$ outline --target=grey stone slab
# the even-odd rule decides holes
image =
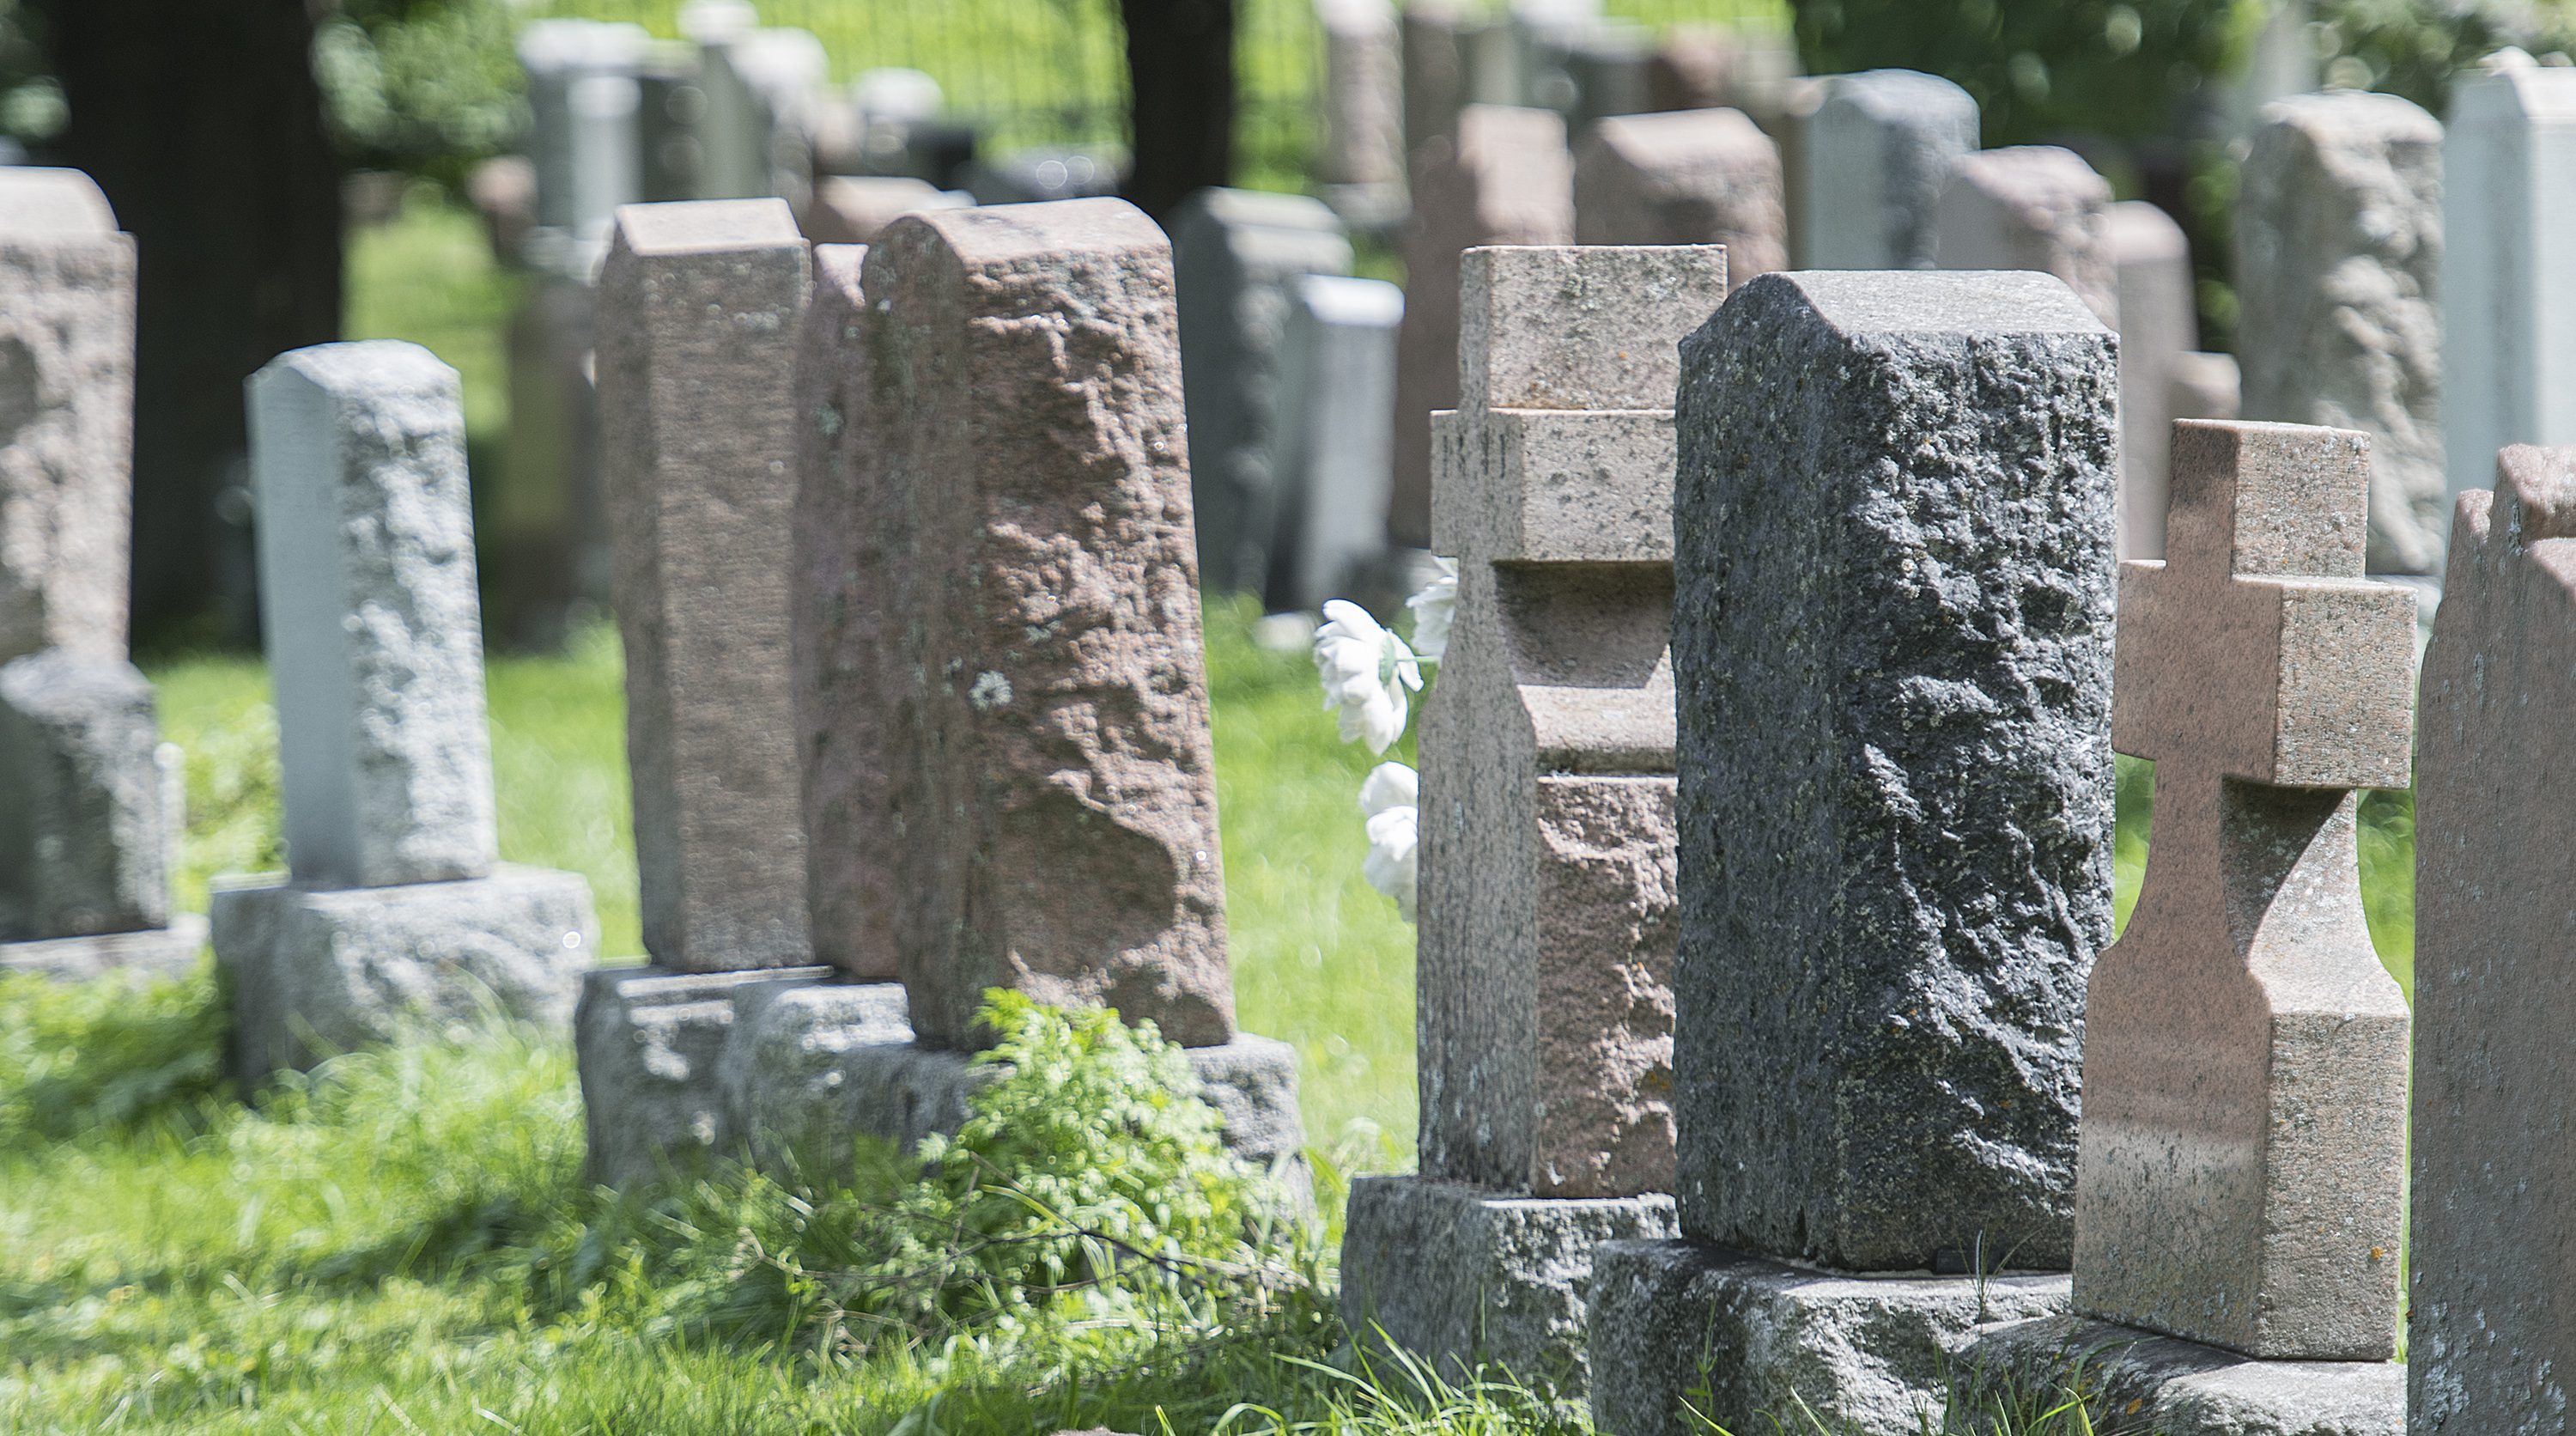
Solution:
[[[806,871],[789,660],[796,451],[792,366],[811,275],[807,248],[782,200],[627,206],[601,282],[598,323],[602,458],[616,558],[616,606],[626,658],[627,721],[644,945],[657,963],[684,970],[794,966],[809,956]]]
[[[1434,137],[1455,140],[1458,117],[1467,101],[1468,46],[1478,22],[1470,20],[1456,0],[1429,0],[1403,6],[1398,16],[1405,152],[1408,162]]]
[[[1669,114],[1633,114],[1600,120],[1578,150],[1574,174],[1575,240],[1582,245],[1723,245],[1729,273],[1735,283],[1786,267],[1786,214],[1779,146],[1739,110],[1716,108]]]
[[[2405,1388],[2409,1366],[2395,1362],[2261,1361],[2219,1349],[2071,1316],[2051,1316],[1996,1324],[1982,1332],[1956,1365],[1957,1379],[2007,1393],[2055,1394],[2049,1405],[2063,1400],[2070,1375],[2090,1397],[2088,1408],[2097,1430],[2152,1431],[2161,1436],[2400,1436],[2407,1430]],[[2555,1420],[2530,1430],[2558,1430]],[[2511,1429],[2481,1424],[2479,1430]]]
[[[2564,960],[2576,913],[2566,882],[2570,780],[2576,769],[2566,717],[2576,696],[2576,536],[2576,449],[2511,447],[2501,456],[2493,490],[2464,493],[2454,519],[2445,593],[2424,663],[2417,743],[2416,913],[2407,1372],[2417,1433],[2539,1433],[2563,1429],[2576,1357],[2576,1249],[2567,1238],[2576,1204],[2576,1098],[2564,1016],[2576,1001],[2576,977]]]
[[[482,639],[458,374],[417,344],[377,341],[302,348],[273,360],[250,381],[250,432],[265,645],[276,693],[288,855],[296,883],[308,887],[390,886],[486,876],[497,860],[496,813],[484,699]]]
[[[2064,1275],[2024,1274],[1939,1276],[1917,1271],[1859,1276],[1813,1270],[1689,1241],[1617,1241],[1595,1250],[1589,1313],[1593,1420],[1600,1430],[1627,1436],[1694,1436],[1709,1429],[1688,1407],[1734,1432],[1809,1429],[1808,1412],[1847,1436],[1912,1436],[1939,1427],[1945,1392],[1983,1323],[2046,1317],[2065,1309],[2069,1281]]]
[[[1504,1368],[1524,1383],[1546,1383],[1562,1401],[1584,1401],[1589,1360],[1586,1320],[1593,1251],[1604,1242],[1668,1238],[1678,1233],[1672,1199],[1660,1194],[1611,1199],[1561,1200],[1501,1196],[1477,1187],[1410,1176],[1371,1176],[1353,1182],[1341,1253],[1341,1314],[1356,1343],[1371,1347],[1393,1346],[1426,1360],[1447,1380],[1462,1381],[1481,1365]]]
[[[51,646],[115,658],[125,653],[130,536],[135,253],[96,186],[76,170],[0,167],[0,664]]]
[[[2106,326],[2119,324],[2116,264],[2110,233],[2111,184],[2077,153],[2058,146],[2018,146],[1960,154],[1941,190],[1934,219],[1937,267],[1952,270],[2030,270],[2054,275],[2069,285]]]
[[[36,973],[61,981],[88,981],[118,973],[173,979],[189,974],[208,945],[209,925],[203,914],[175,914],[167,927],[98,935],[0,943],[0,971]]]
[[[478,473],[477,549],[488,561],[480,574],[487,630],[515,647],[543,649],[561,646],[582,613],[604,611],[610,599],[612,564],[605,497],[602,491],[594,339],[596,289],[586,281],[541,275],[530,284],[510,322],[506,343],[510,422],[497,475]]]
[[[1211,590],[1265,590],[1289,495],[1273,461],[1281,413],[1283,348],[1295,281],[1306,275],[1348,273],[1352,250],[1331,210],[1308,196],[1213,188],[1200,191],[1183,203],[1171,222],[1192,491],[1201,580]]]
[[[531,125],[529,143],[536,176],[536,223],[562,240],[588,240],[594,254],[618,206],[643,198],[637,71],[650,45],[649,35],[638,25],[546,18],[521,27],[515,44],[527,81]],[[564,271],[577,274],[584,266],[572,265]]]
[[[809,966],[701,973],[642,966],[594,969],[584,976],[574,1022],[577,1065],[584,1103],[587,1181],[619,1189],[644,1185],[659,1178],[699,1171],[715,1156],[733,1156],[740,1147],[717,1072],[735,1021],[734,993],[752,987],[787,989],[821,983],[831,969]]]
[[[2069,1260],[2084,974],[2112,934],[2111,513],[2117,445],[2114,339],[2061,281],[2036,273],[1808,273],[1751,280],[1681,348],[1673,660],[1679,683],[1681,911],[1675,1070],[1681,1218],[1694,1237],[1858,1271],[1928,1267],[1980,1247],[2014,1266],[2059,1267]]]
[[[2151,203],[2130,200],[2108,206],[2108,245],[2116,281],[2120,354],[2122,438],[2117,547],[2120,559],[2163,557],[2171,446],[2171,421],[2175,418],[2234,418],[2233,403],[2224,414],[2201,412],[2209,401],[2196,402],[2189,413],[2177,412],[2175,390],[2198,338],[2196,283],[2187,236],[2173,218]]]
[[[2243,415],[2252,419],[2360,430],[2372,436],[2368,569],[2373,574],[2431,575],[2440,572],[2449,495],[2441,433],[2442,316],[2437,289],[2443,244],[2442,126],[2413,103],[2393,95],[2339,91],[2282,99],[2264,107],[2243,170],[2237,217],[2236,279],[2241,311],[2236,349],[2243,371]]]
[[[1879,70],[1829,77],[1795,147],[1805,172],[1794,186],[1799,206],[1791,215],[1793,259],[1801,269],[1929,269],[1936,259],[1936,207],[1955,161],[1979,147],[1980,116],[1976,102],[1965,90],[1945,79],[1905,70]]]
[[[1392,492],[1393,400],[1404,292],[1386,281],[1309,274],[1288,290],[1288,316],[1281,349],[1279,418],[1273,434],[1272,468],[1282,493],[1280,528],[1263,594],[1269,611],[1318,611],[1325,600],[1352,595],[1364,575],[1384,563],[1389,550],[1385,517]]]
[[[2178,356],[2167,394],[2171,419],[2234,420],[2241,415],[2241,377],[2238,363],[2231,354],[2193,352]],[[2168,433],[2168,464],[2170,453],[2170,437]]]
[[[560,1027],[571,1021],[578,987],[598,956],[598,929],[587,881],[577,874],[503,864],[486,878],[386,887],[318,891],[282,882],[218,887],[210,903],[213,945],[233,997],[235,1070],[249,1083],[285,1068],[305,1068],[343,1051],[496,1016]]]
[[[1315,162],[1315,176],[1323,185],[1375,189],[1400,199],[1406,179],[1403,65],[1396,10],[1389,0],[1317,0],[1315,11],[1323,42],[1323,142]]]
[[[165,927],[170,916],[176,751],[159,743],[153,688],[122,656],[50,647],[0,666],[0,940],[12,941],[141,931]]]

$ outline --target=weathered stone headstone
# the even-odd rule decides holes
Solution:
[[[2177,357],[2167,394],[2171,419],[2235,419],[2241,416],[2241,376],[2235,356],[2220,353],[2188,352]]]
[[[2030,270],[2052,274],[2069,285],[2105,325],[2117,326],[2117,290],[2108,214],[2112,199],[2111,185],[2075,152],[2054,146],[2021,146],[1959,155],[1941,192],[1935,214],[1936,257],[1939,268],[1955,270]]]
[[[2287,98],[2265,107],[2245,165],[2237,221],[2238,356],[2243,370],[2243,414],[2249,419],[2357,429],[2370,435],[2369,574],[2421,578],[2439,573],[2449,491],[2440,436],[2442,325],[2436,287],[2442,252],[2441,125],[2417,106],[2397,96],[2344,91]]]
[[[1545,110],[1474,104],[1460,114],[1455,141],[1432,141],[1414,155],[1413,210],[1405,241],[1407,305],[1400,334],[1394,429],[1396,460],[1388,530],[1395,545],[1421,549],[1429,544],[1430,413],[1458,403],[1458,332],[1457,283],[1459,256],[1468,248],[1486,245],[1556,245],[1573,240],[1572,163],[1562,118]]]
[[[1682,346],[1675,532],[1681,914],[1675,1045],[1676,1189],[1686,1242],[1615,1242],[1596,1251],[1590,1325],[1595,1419],[1603,1429],[1644,1436],[1686,1429],[1678,1403],[1701,1387],[1708,1417],[1739,1431],[1798,1396],[1828,1422],[1907,1430],[1977,1322],[2062,1306],[2063,1277],[1924,1274],[2063,1269],[2070,1254],[2084,973],[2112,930],[2110,691],[2116,364],[2113,338],[2060,280],[2037,274],[1803,274],[1753,279]]]
[[[651,43],[645,31],[636,25],[555,19],[530,22],[518,32],[517,51],[527,76],[531,121],[530,147],[536,173],[536,222],[542,242],[528,257],[540,267],[583,276],[594,262],[616,207],[643,197],[638,117],[641,93],[635,73]]]
[[[2283,425],[2187,423],[2176,426],[2167,560],[2123,566],[2115,747],[2157,763],[2152,856],[2127,933],[2095,966],[2085,1024],[2084,1117],[2075,1250],[2075,1303],[2083,1313],[2268,1358],[2381,1361],[2393,1353],[2402,1215],[2407,1019],[2402,997],[2373,952],[2360,898],[2353,788],[2407,785],[2414,621],[2410,590],[2361,580],[2370,441],[2360,433]]]
[[[1742,113],[1731,109],[1706,109],[1681,113],[1625,116],[1600,120],[1579,152],[1573,176],[1576,243],[1591,245],[1723,245],[1729,271],[1737,281],[1786,266],[1786,220],[1778,146]]]
[[[579,875],[500,865],[482,675],[482,650],[459,378],[418,345],[381,341],[299,349],[270,362],[250,383],[250,419],[265,645],[276,690],[289,877],[219,888],[212,909],[215,955],[232,979],[236,1064],[247,1080],[399,1034],[405,1025],[465,1019],[488,1007],[528,1020],[568,1021],[581,971],[594,961],[598,933],[587,884]]]
[[[907,177],[859,177],[828,175],[817,178],[800,222],[803,233],[814,244],[865,245],[898,215],[919,210],[966,207],[974,203],[972,196],[960,191],[940,189],[926,181]]]
[[[1323,40],[1323,142],[1314,169],[1327,201],[1355,224],[1381,224],[1401,217],[1407,173],[1403,61],[1396,12],[1389,0],[1316,0],[1315,9]]]
[[[2571,776],[2576,774],[2567,715],[2576,705],[2576,517],[2576,450],[2515,446],[2500,454],[2493,493],[2465,493],[2455,516],[2444,597],[2424,664],[2416,785],[2416,926],[2407,1365],[2411,1430],[2421,1433],[2554,1432],[2567,1419],[2569,1371],[2576,1368],[2576,1250],[2566,1240],[2576,1172],[2566,1017],[2576,996],[2566,937],[2576,924],[2567,884]]]
[[[119,654],[56,646],[0,664],[0,822],[0,964],[69,974],[104,959],[85,959],[48,941],[160,932],[170,926],[170,784],[158,739],[152,688]],[[173,934],[172,952],[140,954],[154,967],[175,967],[194,958],[203,933]]]
[[[627,664],[628,734],[644,945],[655,964],[681,973],[788,966],[808,959],[805,869],[787,655],[795,446],[792,379],[796,334],[810,279],[806,247],[783,200],[635,205],[622,210],[601,287],[598,325],[602,460],[616,560],[616,604]]]
[[[704,103],[697,127],[699,143],[697,198],[711,201],[779,196],[800,203],[811,181],[811,160],[801,133],[802,113],[828,76],[828,58],[816,36],[802,29],[758,27],[755,7],[739,0],[698,0],[683,11],[680,27],[701,49],[698,85]]]
[[[1591,1247],[1606,1239],[1673,1235],[1670,985],[1678,916],[1675,886],[1670,503],[1677,340],[1725,296],[1727,255],[1716,248],[1476,248],[1463,257],[1462,409],[1434,418],[1442,442],[1434,489],[1434,546],[1460,560],[1459,606],[1438,692],[1423,714],[1419,987],[1420,1177],[1365,1178],[1354,1187],[1342,1263],[1347,1319],[1459,1373],[1488,1358],[1579,1393],[1584,1365],[1583,1308]]]
[[[2495,452],[2509,444],[2558,445],[2576,443],[2576,183],[2576,69],[2537,66],[2519,52],[2508,52],[2454,85],[2442,157],[2444,228],[2440,281],[2444,316],[2442,421],[2451,495],[2490,483]]]
[[[1281,495],[1279,532],[1265,584],[1265,605],[1272,611],[1318,611],[1325,601],[1350,594],[1366,575],[1380,571],[1388,550],[1385,518],[1391,490],[1393,397],[1404,292],[1386,281],[1308,274],[1289,289],[1271,467]]]
[[[1345,274],[1352,264],[1352,249],[1331,209],[1308,196],[1213,188],[1185,200],[1170,225],[1178,292],[1179,329],[1185,378],[1188,445],[1200,572],[1206,586],[1217,591],[1266,590],[1286,496],[1273,466],[1275,429],[1279,420],[1280,354],[1289,308],[1288,289],[1303,274]]]
[[[1978,148],[1980,117],[1976,102],[1965,90],[1945,79],[1904,70],[1881,70],[1824,78],[1813,112],[1795,121],[1801,132],[1792,150],[1803,172],[1792,185],[1791,245],[1794,262],[1803,269],[1929,269],[1936,259],[1936,207],[1955,161]]]
[[[601,490],[594,340],[596,291],[586,279],[540,274],[525,290],[506,337],[510,418],[498,480],[480,493],[479,544],[488,559],[486,628],[498,641],[535,649],[560,646],[580,612],[604,610],[609,597],[611,568],[605,500]]]
[[[1398,16],[1402,79],[1404,142],[1409,176],[1414,157],[1435,137],[1455,141],[1458,116],[1467,102],[1468,50],[1473,24],[1452,0],[1424,0],[1402,6]]]
[[[1556,107],[1567,117],[1569,134],[1579,139],[1605,117],[1643,113],[1648,109],[1648,73],[1654,50],[1654,34],[1645,26],[1626,20],[1600,20],[1575,28],[1541,47],[1545,71],[1561,78],[1562,94]]]
[[[2117,547],[2120,558],[2162,558],[2173,417],[2233,418],[2236,414],[2175,413],[2174,387],[2197,338],[2196,288],[2188,241],[2180,226],[2158,206],[2142,201],[2113,203],[2108,209],[2108,240],[2115,276],[2121,351],[2122,454]]]

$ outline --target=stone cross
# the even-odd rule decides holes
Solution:
[[[1382,280],[1308,274],[1290,290],[1280,369],[1279,412],[1269,466],[1283,493],[1279,532],[1267,584],[1267,605],[1274,610],[1318,611],[1324,602],[1351,592],[1387,555],[1385,516],[1390,492],[1396,348],[1405,299],[1401,288]]]
[[[2340,91],[2291,97],[2265,106],[2245,164],[2237,220],[2237,273],[2244,414],[2247,419],[2353,428],[2371,435],[2368,573],[2422,576],[2439,573],[2449,490],[2440,435],[2442,319],[2436,289],[2442,246],[2441,125],[2416,105],[2393,95]]]
[[[2122,565],[2113,747],[2157,763],[2150,859],[2132,922],[2095,966],[2087,1009],[2073,1299],[2080,1312],[2273,1359],[2384,1360],[2393,1353],[2403,1205],[2407,1015],[2399,990],[2375,957],[2359,896],[2353,788],[2407,785],[2415,600],[2407,588],[2362,580],[2371,442],[2360,432],[2250,423],[2184,422],[2175,426],[2167,559]]]
[[[1412,217],[1405,240],[1407,306],[1400,332],[1395,411],[1395,474],[1388,528],[1395,544],[1421,549],[1429,543],[1430,412],[1458,404],[1458,264],[1465,249],[1482,245],[1549,245],[1569,243],[1573,238],[1572,169],[1563,120],[1549,111],[1479,103],[1461,112],[1455,140],[1426,145],[1414,158]]]
[[[2412,1432],[2555,1431],[2565,1419],[2576,1358],[2576,1250],[2566,1235],[2576,1198],[2576,1070],[2569,1063],[2566,1015],[2576,1001],[2576,971],[2567,960],[2576,909],[2567,881],[2576,739],[2567,722],[2576,691],[2576,449],[2513,447],[2499,455],[2494,490],[2464,493],[2455,515],[2443,600],[2424,662],[2416,782],[2416,897],[2407,1378]]]
[[[2576,171],[2576,69],[2538,66],[2515,50],[2490,59],[2486,71],[2456,82],[2443,147],[2443,236],[2440,273],[2443,326],[2442,426],[2451,495],[2491,483],[2496,451],[2508,444],[2561,445],[2576,443],[2576,187],[2565,180]]]
[[[276,691],[287,845],[295,882],[308,888],[377,887],[488,876],[498,858],[471,510],[457,373],[416,344],[382,341],[294,350],[259,371],[249,388],[265,647]]]
[[[2023,146],[1960,154],[1940,194],[1934,220],[1938,268],[1958,270],[2033,270],[2054,275],[2069,285],[2104,324],[2117,327],[2118,315],[2114,260],[2109,233],[2110,184],[2075,152],[2055,146]]]
[[[1699,1241],[1852,1271],[1966,1270],[1981,1252],[1989,1267],[2062,1268],[2069,1255],[2084,973],[2111,933],[2110,524],[2117,442],[2113,337],[2059,280],[2029,273],[1802,273],[1754,279],[1681,347],[1672,661],[1679,683],[1681,937],[1676,972],[1677,1193],[1684,1230]]]
[[[1676,928],[1670,558],[1671,410],[1678,338],[1725,297],[1726,253],[1714,247],[1470,249],[1463,268],[1462,410],[1434,417],[1442,442],[1434,494],[1435,546],[1461,564],[1457,625],[1422,727],[1420,1006],[1421,1173],[1546,1197],[1623,1197],[1668,1190],[1672,1173],[1670,983]]]
[[[644,944],[656,964],[683,972],[791,966],[808,958],[806,874],[788,652],[796,435],[792,388],[797,331],[810,283],[807,248],[782,200],[633,205],[621,210],[600,289],[598,324],[602,462],[616,562],[616,605],[627,661],[628,733]]]
[[[1803,269],[1868,269],[1931,268],[1936,250],[1935,208],[1954,161],[1978,148],[1980,117],[1975,99],[1951,81],[1910,71],[1878,70],[1829,78],[1795,148],[1804,172],[1791,187],[1799,206],[1792,216],[1793,260]]]
[[[1737,281],[1786,267],[1786,220],[1779,147],[1739,110],[1706,109],[1680,113],[1621,116],[1600,120],[1579,152],[1574,174],[1575,240],[1582,244],[1715,244],[1726,248],[1728,269]]]
[[[2115,276],[2121,368],[2122,456],[2117,547],[2121,559],[2163,557],[2172,418],[2232,418],[2235,414],[2176,413],[2174,389],[2186,355],[2194,351],[2198,328],[2196,286],[2188,239],[2174,219],[2153,203],[2129,200],[2108,206],[2108,246]]]

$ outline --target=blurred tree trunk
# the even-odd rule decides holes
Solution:
[[[1162,223],[1183,199],[1200,188],[1227,184],[1231,180],[1236,99],[1235,52],[1236,0],[1121,0],[1131,92],[1131,162],[1123,194]]]
[[[53,64],[70,109],[60,153],[98,181],[139,250],[135,449],[134,624],[140,637],[255,638],[247,508],[223,494],[246,481],[243,381],[278,352],[337,338],[341,311],[340,181],[311,64],[314,14],[302,0],[33,0],[46,19]]]

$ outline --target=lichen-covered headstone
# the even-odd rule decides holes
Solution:
[[[1798,122],[1797,159],[1804,171],[1790,186],[1797,205],[1791,216],[1793,253],[1800,268],[1880,270],[1932,267],[1936,251],[1936,207],[1956,159],[1978,148],[1980,117],[1976,100],[1952,81],[1911,71],[1881,70],[1825,78],[1815,108]]]
[[[1591,245],[1720,245],[1726,248],[1728,269],[1739,280],[1786,266],[1786,219],[1779,146],[1740,111],[1720,108],[1676,113],[1619,116],[1600,120],[1579,150],[1574,176],[1576,242]]]

